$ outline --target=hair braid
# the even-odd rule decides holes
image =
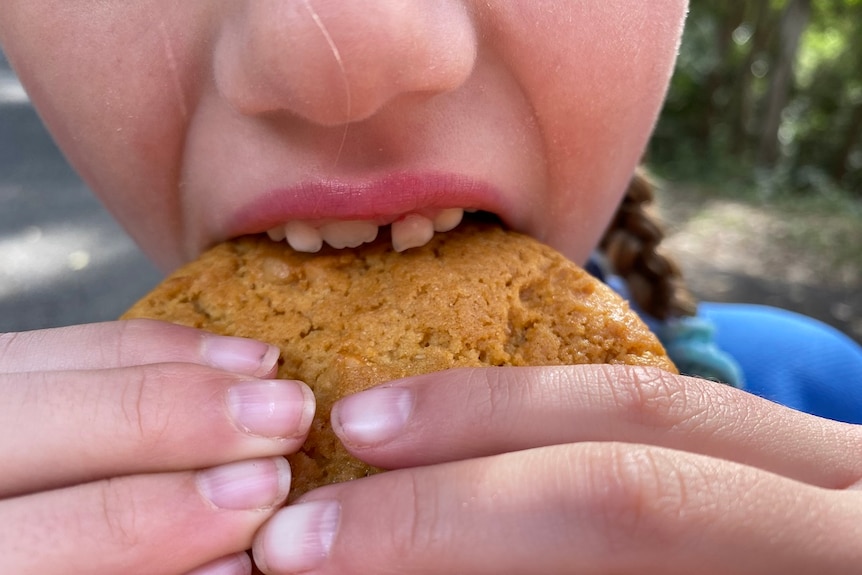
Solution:
[[[653,185],[643,170],[639,169],[634,175],[624,198],[599,244],[614,272],[624,279],[636,304],[647,313],[662,320],[674,317],[696,315],[696,301],[686,286],[679,266],[658,248],[665,234],[657,216],[653,211],[654,191]]]

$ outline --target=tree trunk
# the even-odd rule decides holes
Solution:
[[[753,79],[754,75],[753,67],[757,58],[766,51],[773,31],[770,2],[762,1],[747,5],[752,12],[751,17],[752,36],[749,43],[745,59],[737,73],[737,77],[729,120],[731,127],[730,150],[732,154],[738,157],[746,153],[751,146],[750,139],[750,126],[752,121],[754,104],[755,100]]]
[[[854,108],[851,120],[846,130],[841,146],[837,152],[832,176],[836,182],[842,182],[847,174],[847,168],[850,162],[850,157],[853,152],[862,132],[862,102]]]
[[[766,99],[767,103],[762,128],[758,159],[763,166],[774,166],[779,156],[779,132],[783,112],[788,101],[793,84],[793,71],[801,38],[808,24],[811,13],[811,0],[790,0],[782,16],[779,33],[780,45],[779,57],[771,74],[771,80]]]
[[[706,82],[706,89],[709,97],[706,101],[706,109],[703,119],[702,137],[711,143],[714,139],[713,130],[720,121],[728,117],[728,109],[732,102],[720,102],[716,95],[728,83],[736,72],[732,69],[734,48],[733,33],[744,21],[746,7],[745,3],[728,3],[720,0],[712,10],[716,20],[716,33],[715,42],[720,64],[716,65],[711,71]]]

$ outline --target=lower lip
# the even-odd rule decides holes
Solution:
[[[452,174],[431,174],[397,173],[376,179],[361,181],[327,180],[306,182],[290,188],[270,191],[239,212],[230,227],[234,235],[260,232],[290,220],[312,221],[337,219],[342,220],[372,220],[383,226],[406,214],[456,207],[492,211],[503,216],[502,197],[491,186],[464,176]]]

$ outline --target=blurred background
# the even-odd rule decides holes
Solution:
[[[862,0],[691,0],[691,11],[670,93],[646,159],[661,184],[660,211],[669,229],[668,249],[679,258],[693,291],[702,299],[772,304],[817,317],[862,342]],[[160,276],[74,174],[48,136],[5,59],[0,52],[0,331],[13,331],[113,319],[160,280]]]
[[[661,208],[671,234],[668,247],[679,257],[692,288],[703,299],[771,304],[815,316],[862,342],[862,0],[692,0],[681,52],[669,96],[648,153],[648,164],[665,181]]]
[[[24,330],[114,319],[159,279],[159,275],[71,169],[46,132],[4,57],[0,52],[0,332]]]

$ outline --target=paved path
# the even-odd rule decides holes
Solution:
[[[101,206],[68,165],[46,132],[5,60],[0,53],[0,331],[16,331],[113,319],[158,281],[160,275]]]

